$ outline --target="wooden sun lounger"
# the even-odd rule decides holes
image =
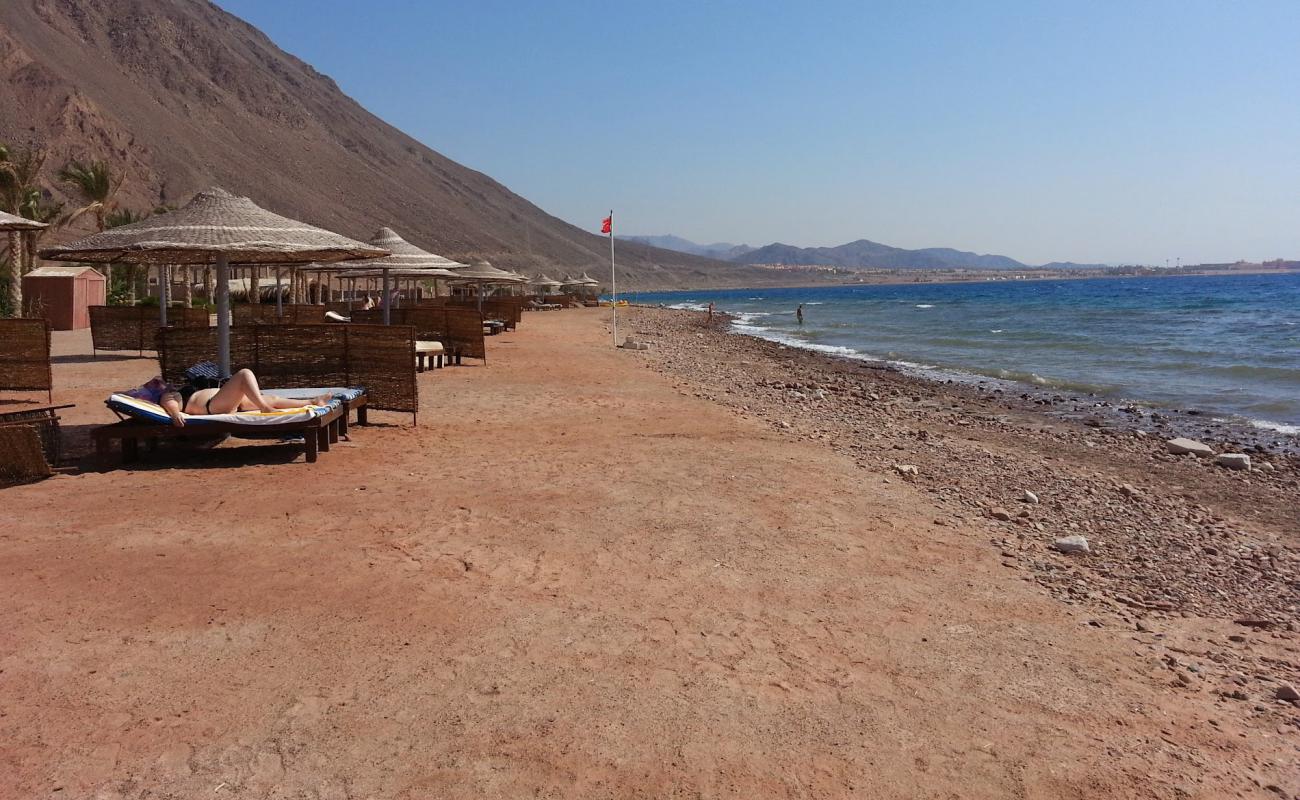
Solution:
[[[152,450],[161,439],[203,440],[225,435],[250,438],[272,438],[279,436],[303,435],[305,459],[309,463],[317,462],[318,452],[328,452],[332,443],[347,435],[349,411],[356,410],[358,424],[366,424],[366,396],[343,402],[323,415],[303,421],[253,427],[228,423],[189,424],[184,427],[127,419],[97,428],[91,432],[97,455],[102,463],[108,463],[113,441],[120,441],[123,462],[131,462],[138,458],[140,440],[145,441]]]

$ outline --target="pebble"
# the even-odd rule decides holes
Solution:
[[[999,507],[994,507],[988,512],[990,516],[997,520],[1008,521],[1012,519],[1012,515],[1005,508]]]
[[[919,469],[915,465],[903,464],[897,464],[893,467],[899,474],[905,477],[913,477],[919,475]]]
[[[1040,503],[1039,497],[1033,492],[1029,490],[1024,490],[1022,497],[1022,500],[1027,503],[1036,505]]]
[[[1091,552],[1088,541],[1084,536],[1078,535],[1073,535],[1056,539],[1052,545],[1053,549],[1063,553],[1071,554],[1078,553],[1085,554]]]
[[[1295,687],[1288,683],[1283,683],[1276,689],[1275,696],[1278,699],[1296,704],[1300,704],[1300,691],[1297,691]]]

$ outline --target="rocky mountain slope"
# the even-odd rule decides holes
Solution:
[[[416,244],[456,259],[487,258],[502,267],[556,273],[608,270],[607,240],[551,216],[486,175],[457,164],[375,117],[341,91],[333,80],[280,49],[258,30],[204,0],[3,0],[0,13],[0,140],[13,144],[38,143],[50,151],[50,171],[70,158],[107,159],[128,176],[119,199],[137,209],[184,202],[194,191],[215,184],[250,197],[273,210],[359,238],[382,226],[391,226]],[[625,242],[620,248],[620,285],[629,289],[762,285],[780,277],[770,271]]]
[[[750,264],[788,264],[907,269],[933,269],[956,268],[981,269],[1020,269],[1028,266],[1007,256],[979,254],[947,248],[902,249],[862,239],[835,247],[813,247],[803,248],[780,243],[774,243],[733,257],[734,261]]]
[[[669,235],[633,236],[620,236],[619,239],[635,242],[669,250],[712,258],[733,260],[755,249],[747,245],[737,245],[725,242],[719,242],[708,244],[700,244],[678,236]]]

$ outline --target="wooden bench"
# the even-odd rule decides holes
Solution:
[[[415,341],[415,352],[417,371],[423,373],[426,369],[426,364],[431,368],[441,369],[444,365],[445,349],[440,341]]]

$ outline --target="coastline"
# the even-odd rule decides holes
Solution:
[[[997,372],[969,370],[958,364],[943,367],[881,358],[842,346],[811,343],[753,322],[752,317],[768,317],[767,312],[754,314],[735,311],[719,311],[714,313],[732,325],[732,332],[789,347],[874,366],[893,369],[923,381],[970,386],[977,391],[998,395],[1003,399],[1097,427],[1110,427],[1168,438],[1182,437],[1215,442],[1220,452],[1272,452],[1300,455],[1300,423],[1266,418],[1227,409],[1181,403],[1176,395],[1156,399],[1141,396],[1139,388],[1131,394],[1103,386],[1059,380],[1044,380],[1026,370],[1020,373],[1005,364]],[[660,297],[653,303],[639,303],[645,307],[704,312],[707,298],[676,301]]]
[[[1146,563],[1092,574],[1090,588],[1104,604],[1123,610],[1153,603],[1168,610],[1229,619],[1257,617],[1299,631],[1294,611],[1300,599],[1300,534],[1293,527],[1300,509],[1300,457],[1292,452],[1251,449],[1255,472],[1236,472],[1213,465],[1212,460],[1167,454],[1164,440],[1178,434],[1174,420],[1145,435],[1130,425],[1097,421],[1104,414],[1122,424],[1128,415],[1113,409],[1076,408],[970,384],[938,382],[900,371],[888,365],[842,358],[730,332],[728,320],[718,313],[710,327],[700,312],[639,308],[629,325],[653,346],[655,368],[691,383],[697,393],[801,437],[820,440],[849,455],[871,471],[904,480],[897,465],[918,466],[917,482],[951,503],[955,512],[987,518],[994,506],[1030,516],[1012,516],[1009,559],[1023,566],[1042,556],[1045,536],[1070,531],[1100,536],[1105,550]],[[1221,566],[1219,542],[1225,530],[1250,552],[1286,551],[1285,568],[1266,576]],[[1059,583],[1060,572],[1037,570],[1032,577],[1055,593],[1071,596],[1072,583]],[[1045,504],[1031,509],[1019,499],[1026,489],[1036,492]],[[1165,531],[1170,538],[1148,537],[1153,530]],[[1223,438],[1207,437],[1222,452]],[[1025,526],[1039,535],[1027,542]]]
[[[1136,273],[1114,273],[1104,270],[1081,269],[1073,270],[973,270],[954,272],[950,270],[894,269],[866,272],[848,272],[822,275],[819,279],[793,278],[789,281],[777,280],[756,285],[734,285],[697,287],[645,288],[628,289],[620,294],[708,291],[783,289],[808,289],[876,285],[1006,282],[1036,282],[1043,281],[1198,277],[1215,276],[1219,277],[1300,274],[1300,269],[1283,269],[1258,267],[1239,269],[1152,269]],[[788,270],[773,269],[774,274]],[[795,273],[799,268],[789,270]]]

